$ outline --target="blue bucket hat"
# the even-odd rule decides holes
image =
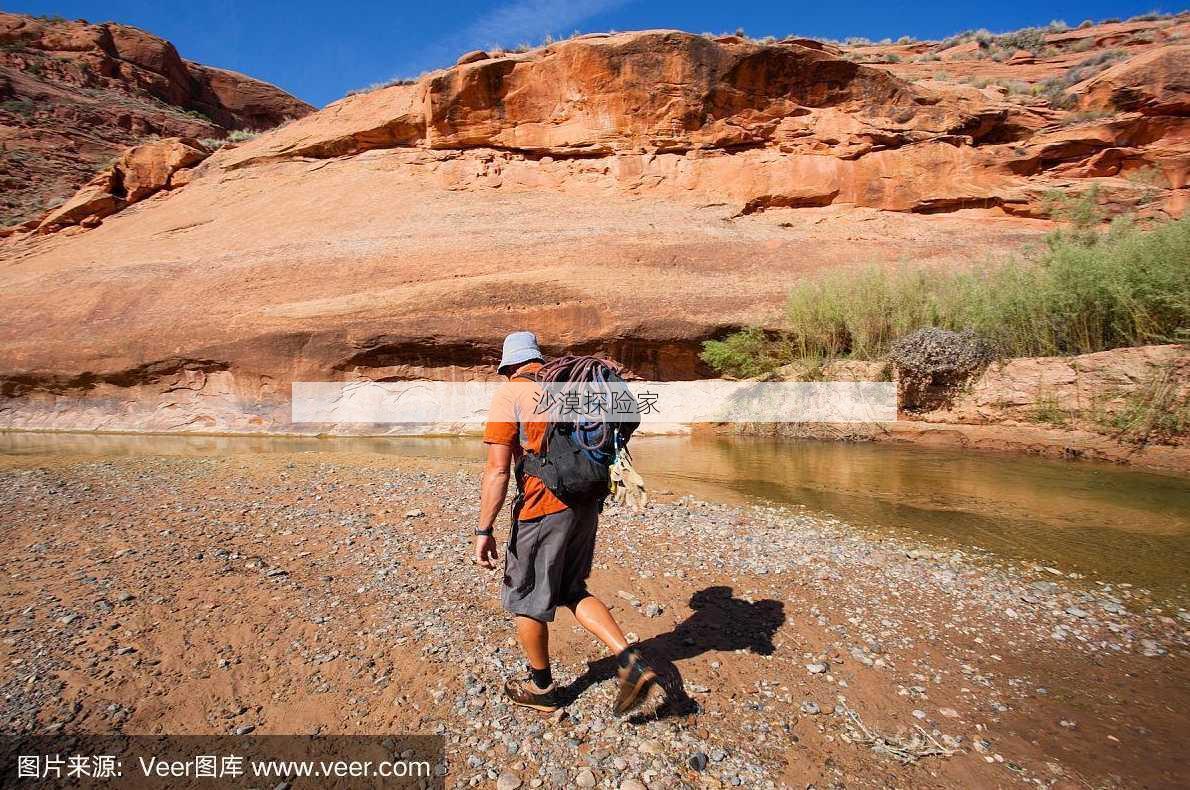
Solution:
[[[521,331],[508,334],[504,341],[502,356],[497,369],[503,371],[510,366],[517,366],[532,360],[539,360],[544,358],[538,346],[538,342],[534,333],[526,331]]]

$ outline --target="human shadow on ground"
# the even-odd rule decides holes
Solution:
[[[630,718],[634,723],[654,718],[660,719],[697,713],[699,706],[686,691],[680,672],[674,662],[696,657],[708,651],[732,651],[745,649],[759,655],[772,655],[775,651],[773,636],[786,619],[782,602],[769,599],[751,602],[735,598],[730,586],[712,586],[694,593],[689,601],[693,614],[668,632],[651,637],[636,645],[656,672],[664,700],[653,710]],[[589,664],[588,671],[557,691],[559,702],[568,706],[592,685],[616,676],[616,659],[610,656]]]

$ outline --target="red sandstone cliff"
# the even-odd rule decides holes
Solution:
[[[26,221],[66,197],[129,146],[155,136],[221,137],[231,129],[262,130],[310,113],[313,108],[272,85],[239,74],[183,60],[171,43],[131,26],[45,19],[0,12],[0,221],[0,227]]]

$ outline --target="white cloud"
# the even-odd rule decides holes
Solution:
[[[569,35],[582,22],[592,17],[628,4],[631,0],[510,0],[493,7],[457,32],[432,42],[413,59],[410,65],[417,69],[430,69],[451,65],[456,57],[464,52],[478,48],[487,49],[515,46],[522,43],[537,44],[548,34],[559,36]]]
[[[575,25],[591,17],[626,4],[630,0],[572,0],[568,2],[560,0],[513,0],[494,8],[465,28],[457,37],[459,44],[470,47],[493,47],[514,45],[523,41],[536,43],[547,34],[568,35]]]

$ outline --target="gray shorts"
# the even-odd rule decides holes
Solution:
[[[505,569],[501,594],[502,605],[508,612],[546,622],[553,621],[557,607],[573,605],[589,594],[585,585],[593,563],[598,517],[598,506],[572,508],[529,521],[515,520],[505,556]]]

